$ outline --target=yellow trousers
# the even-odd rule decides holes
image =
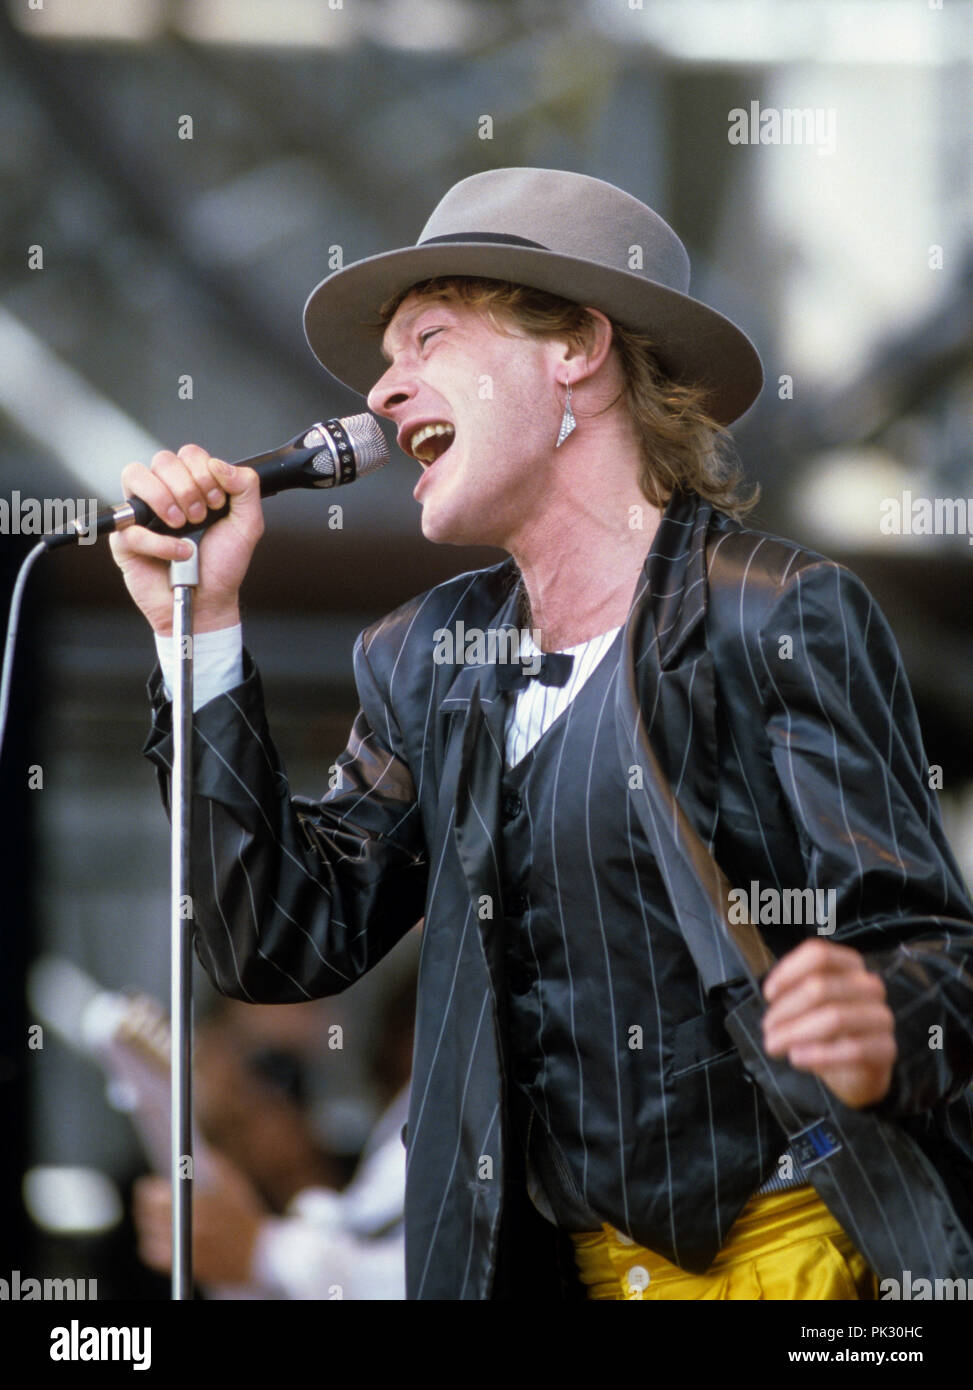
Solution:
[[[600,1231],[572,1235],[579,1274],[590,1299],[643,1300],[875,1300],[878,1293],[876,1277],[810,1185],[778,1193],[756,1196],[744,1207],[710,1268],[700,1276],[685,1271],[605,1224]]]

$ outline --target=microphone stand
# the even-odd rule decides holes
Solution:
[[[193,1299],[192,1254],[192,1199],[193,1167],[192,1114],[192,899],[190,893],[191,842],[193,699],[193,591],[199,582],[199,547],[201,532],[187,538],[193,549],[190,558],[170,561],[169,582],[173,595],[173,637],[178,666],[173,698],[172,729],[174,746],[171,785],[171,884],[170,923],[171,1103],[170,1126],[172,1213],[172,1250],[171,1299],[180,1301]]]

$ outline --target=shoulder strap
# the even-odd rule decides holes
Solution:
[[[728,921],[729,882],[676,799],[648,738],[634,680],[637,655],[634,650],[635,630],[630,622],[622,635],[625,645],[616,688],[616,729],[623,766],[639,766],[642,785],[631,790],[638,815],[661,872],[685,940],[708,992],[733,981],[746,980],[759,997],[759,981],[777,961],[754,925]]]

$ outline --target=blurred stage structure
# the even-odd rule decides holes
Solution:
[[[879,528],[881,501],[902,495],[968,499],[973,531],[973,120],[973,5],[953,0],[939,11],[905,0],[225,0],[47,0],[40,9],[15,0],[0,5],[0,220],[0,493],[117,500],[123,464],[193,440],[232,460],[278,445],[315,420],[356,412],[361,400],[322,374],[303,339],[300,314],[308,292],[334,265],[410,242],[448,185],[481,169],[526,164],[574,169],[616,182],[658,209],[686,241],[694,267],[692,290],[742,324],[758,343],[768,372],[763,398],[734,432],[748,472],[764,489],[754,521],[847,562],[870,585],[900,638],[932,762],[944,768],[943,802],[959,857],[973,879],[973,660],[969,536],[887,536]],[[105,545],[43,561],[21,674],[37,669],[5,767],[5,806],[33,835],[15,848],[15,867],[31,854],[30,892],[5,926],[13,971],[43,950],[62,952],[109,987],[165,993],[166,827],[141,745],[147,726],[143,684],[154,660],[149,634],[129,604]],[[350,646],[363,625],[446,575],[500,557],[425,543],[412,493],[416,465],[396,452],[390,468],[341,494],[343,529],[328,530],[326,506],[297,493],[275,499],[245,592],[247,641],[265,676],[275,735],[298,787],[322,788],[354,715]],[[137,1156],[126,1122],[105,1109],[98,1078],[52,1039],[25,1063],[23,1000],[8,994],[5,1083],[12,1110],[29,1094],[29,1141],[3,1182],[4,1210],[17,1206],[21,1163],[89,1164],[123,1183]],[[834,148],[728,143],[729,112],[752,105],[834,111]],[[360,1080],[339,1062],[328,1077],[338,1115],[354,1096]],[[23,794],[26,765],[43,767],[43,789]]]

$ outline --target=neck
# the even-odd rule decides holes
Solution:
[[[537,630],[542,651],[555,651],[574,646],[622,624],[626,620],[646,557],[662,514],[650,504],[637,486],[634,468],[623,463],[584,465],[580,441],[576,459],[566,459],[557,476],[571,481],[547,500],[542,512],[531,519],[508,546],[520,569],[522,590],[520,626]]]

